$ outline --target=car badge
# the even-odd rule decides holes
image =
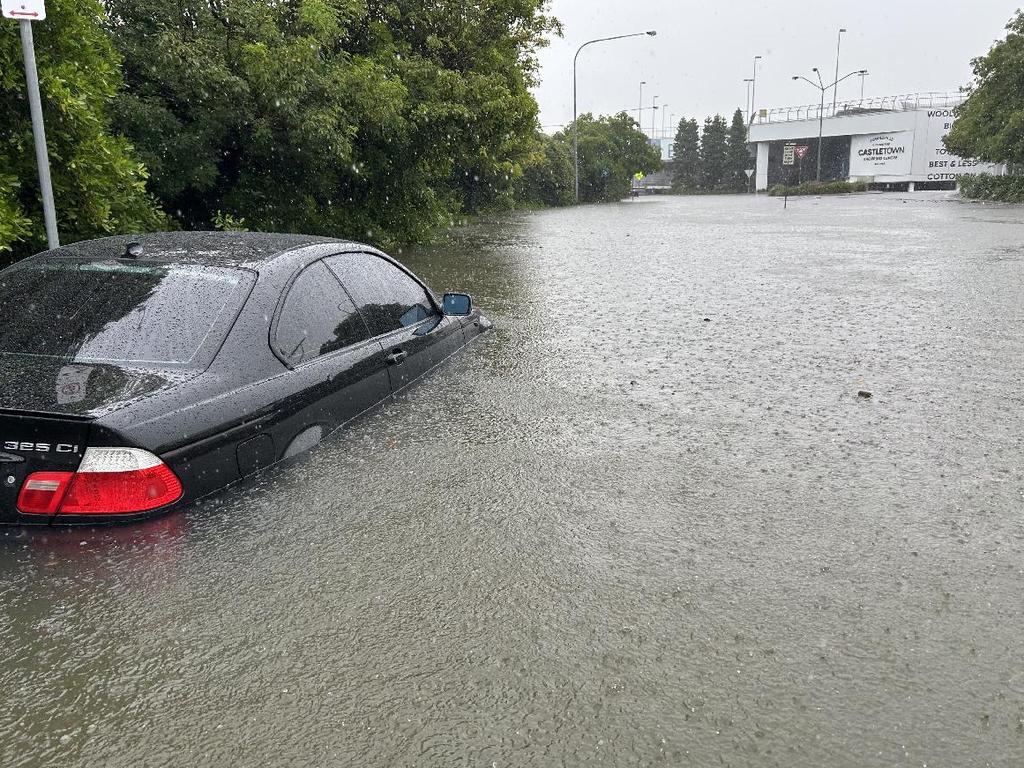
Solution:
[[[24,457],[15,454],[4,452],[0,452],[0,463],[20,463],[25,461]]]

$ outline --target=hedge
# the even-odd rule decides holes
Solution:
[[[860,181],[856,182],[834,181],[827,182],[807,181],[795,186],[779,185],[773,186],[769,191],[770,196],[786,196],[842,194],[867,191],[867,184]]]
[[[958,179],[961,197],[969,199],[986,200],[1014,203],[1024,203],[1024,176],[996,176],[985,174],[974,174],[962,176]]]

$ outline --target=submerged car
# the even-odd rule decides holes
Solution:
[[[398,261],[367,245],[318,237],[247,233],[164,233],[87,241],[41,253],[0,271],[0,524],[49,524],[114,522],[160,514],[190,502],[314,446],[328,434],[404,388],[491,326],[466,294],[448,293],[440,300]]]

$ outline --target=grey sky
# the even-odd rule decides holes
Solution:
[[[953,91],[970,80],[969,59],[988,50],[992,42],[1005,36],[1004,27],[1019,6],[1019,0],[836,0],[802,4],[777,0],[553,0],[552,11],[564,24],[564,36],[540,52],[542,84],[536,89],[543,124],[549,133],[572,118],[572,59],[578,45],[590,39],[656,28],[659,35],[604,43],[587,47],[579,57],[579,112],[609,113],[638,108],[638,83],[644,79],[643,105],[650,106],[653,95],[668,106],[668,115],[697,117],[746,107],[746,85],[742,80],[751,76],[753,55],[762,54],[757,77],[757,107],[818,103],[820,93],[806,84],[790,80],[795,73],[813,78],[812,67],[819,67],[828,83],[834,79],[837,30],[844,27],[839,75],[861,68],[869,69],[865,93],[868,97],[928,91]],[[860,80],[855,77],[840,85],[839,99],[860,97]],[[646,111],[643,125],[650,130],[651,111]],[[658,110],[656,126],[660,129],[664,114]]]

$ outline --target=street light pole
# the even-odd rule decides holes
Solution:
[[[751,103],[751,84],[754,82],[752,78],[745,78],[744,81],[747,85],[746,104],[748,120],[748,125],[751,124],[753,119]]]
[[[638,126],[642,126],[642,113],[643,109],[642,102],[642,97],[643,87],[646,83],[646,81],[640,81],[639,86],[639,104],[638,109],[637,122]]]
[[[867,70],[860,70],[849,73],[841,78],[837,78],[832,84],[826,85],[823,82],[818,68],[813,68],[813,72],[816,74],[818,81],[817,83],[803,76],[793,76],[792,80],[803,80],[821,91],[821,99],[819,109],[819,133],[817,147],[817,166],[816,181],[821,182],[822,143],[823,135],[824,103],[825,94],[828,89],[836,87],[841,82],[853,76],[863,74],[867,74]]]
[[[655,139],[655,122],[658,108],[657,103],[659,96],[655,95],[653,99],[652,106],[651,140]]]
[[[663,104],[661,108],[663,110],[662,113],[663,120],[662,123],[662,128],[660,138],[665,138],[666,130],[666,124],[669,112],[668,114],[667,110],[668,104]]]
[[[596,43],[642,36],[656,36],[657,32],[653,30],[649,31],[596,39],[584,42],[577,50],[573,62],[573,115],[574,179],[574,192],[575,202],[579,203],[579,136],[577,114],[577,62],[580,52],[586,47]]]
[[[821,88],[821,101],[819,109],[819,133],[817,146],[816,171],[816,181],[820,183],[821,179],[822,149],[824,109],[824,100],[826,89],[821,82],[820,72],[815,68],[814,70],[818,77]]]
[[[752,125],[754,117],[755,102],[756,96],[756,83],[757,61],[763,57],[757,54],[753,60],[753,73],[751,81],[752,85],[751,92],[750,123]]]
[[[843,32],[844,33],[848,31],[844,28],[840,28],[838,32],[837,41],[837,47],[835,73],[835,81],[838,85],[839,79],[840,49]],[[832,114],[835,116],[837,99],[837,85],[836,86],[834,91],[833,110]]]
[[[39,86],[32,27],[33,22],[26,19],[19,19],[20,30],[33,135],[33,139],[40,185],[40,191],[43,208],[45,229],[48,247],[52,250],[60,246],[56,216]]]
[[[863,102],[864,98],[864,89],[865,79],[869,72],[867,71],[863,71],[858,73],[861,79],[861,94],[860,101]]]

